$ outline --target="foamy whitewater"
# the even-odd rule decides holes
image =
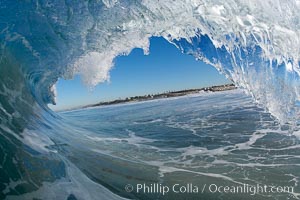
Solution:
[[[214,1],[196,0],[160,0],[122,1],[116,0],[62,1],[33,0],[29,1],[0,0],[0,155],[0,199],[30,199],[34,198],[49,199],[117,199],[122,197],[144,199],[150,197],[124,193],[124,184],[146,164],[150,171],[140,173],[145,177],[133,177],[139,180],[158,180],[171,183],[190,174],[208,182],[218,181],[245,182],[273,184],[289,183],[297,187],[299,174],[298,145],[299,104],[300,8],[300,0],[245,1],[239,0]],[[133,48],[142,48],[148,55],[149,39],[154,36],[163,37],[184,53],[189,54],[214,66],[248,94],[253,102],[241,93],[228,94],[231,99],[226,99],[224,92],[214,96],[203,95],[199,104],[189,100],[174,100],[175,104],[165,101],[159,101],[170,116],[160,116],[164,113],[149,114],[145,123],[122,109],[138,109],[142,105],[142,110],[147,108],[148,104],[138,104],[132,107],[114,107],[111,111],[94,109],[60,114],[52,112],[47,105],[55,102],[55,84],[59,78],[70,79],[76,74],[80,74],[84,83],[91,88],[99,83],[109,80],[109,72],[116,56],[129,54]],[[284,199],[288,196],[269,194],[257,198]],[[188,122],[183,107],[195,111]],[[206,116],[222,116],[210,121],[205,121]],[[158,152],[143,159],[139,154],[144,156],[153,151]],[[214,102],[220,102],[220,109],[215,107]],[[288,197],[297,198],[297,191]],[[140,128],[131,128],[131,122]],[[158,122],[162,127],[155,129]],[[187,142],[175,144],[178,140]],[[116,121],[111,121],[112,116],[116,117]],[[168,198],[151,196],[151,198]],[[178,105],[177,113],[173,112]],[[213,199],[217,196],[205,197]],[[145,129],[142,134],[139,129]]]

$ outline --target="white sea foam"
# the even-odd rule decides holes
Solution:
[[[126,129],[125,131],[127,132],[129,137],[120,138],[112,137],[101,137],[85,135],[87,136],[85,137],[93,141],[100,142],[120,142],[118,143],[127,142],[129,144],[139,146],[140,144],[149,143],[156,141],[157,140],[142,137],[136,136],[136,135],[133,131]]]
[[[32,130],[28,131],[30,130],[25,129],[23,132],[23,137],[22,139],[23,143],[29,146],[38,152],[43,153],[47,153],[51,151],[46,147],[53,145],[54,145],[53,141],[47,136],[36,132]],[[51,150],[52,152],[56,152],[57,151]]]

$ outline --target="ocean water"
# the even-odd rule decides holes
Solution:
[[[241,0],[78,0],[28,0],[24,1],[0,0],[0,199],[118,199],[122,198],[145,199],[199,199],[251,199],[255,195],[249,195],[249,185],[258,184],[256,190],[261,191],[260,186],[274,187],[281,192],[259,192],[254,199],[293,199],[299,196],[299,163],[300,69],[300,0],[245,1]],[[79,74],[84,83],[91,88],[102,82],[108,81],[115,57],[128,54],[135,48],[142,48],[145,54],[149,54],[149,41],[150,37],[162,37],[181,51],[214,66],[247,94],[232,92],[205,94],[195,97],[163,100],[150,102],[89,109],[57,114],[49,109],[48,104],[55,104],[55,83],[61,78],[70,79]],[[181,194],[173,192],[164,195],[137,191],[140,181],[161,186],[193,183],[199,186],[200,194]],[[232,184],[246,184],[247,194],[223,193],[234,188]],[[209,192],[209,187],[214,190],[215,184],[222,186],[217,192]],[[282,190],[293,185],[294,191],[286,193]]]
[[[269,114],[254,104],[251,98],[239,90],[211,93],[202,93],[183,97],[90,108],[59,113],[61,122],[74,128],[67,127],[63,129],[52,131],[43,127],[35,131],[44,132],[53,144],[45,147],[36,146],[36,150],[43,148],[45,153],[39,159],[38,163],[30,160],[27,167],[33,179],[37,177],[44,179],[43,186],[36,191],[24,195],[19,198],[24,199],[36,198],[49,199],[111,199],[127,198],[132,199],[273,199],[297,199],[300,191],[298,184],[300,173],[300,139],[290,134]],[[238,187],[246,186],[250,189],[237,192],[222,193],[214,190],[216,186]],[[155,185],[169,187],[170,191],[164,194],[155,189],[137,190],[138,184]],[[257,185],[271,187],[294,187],[289,191],[276,192],[253,190]],[[176,184],[175,191],[181,187],[190,188],[178,193],[174,192],[172,188]],[[127,192],[125,187],[129,184],[133,186],[133,191]],[[33,144],[42,144],[39,137]],[[19,199],[13,198],[9,194],[8,199]],[[48,177],[45,181],[44,172]],[[206,188],[202,191],[204,184]],[[43,169],[39,169],[40,164]]]

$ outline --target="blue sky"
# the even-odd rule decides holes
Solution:
[[[224,76],[220,74],[215,68],[200,61],[196,61],[194,57],[183,54],[173,45],[169,43],[162,38],[151,38],[150,43],[150,55],[144,55],[142,49],[135,49],[127,56],[120,56],[115,59],[115,65],[110,74],[110,81],[98,85],[92,91],[83,85],[79,76],[75,76],[73,80],[66,80],[60,79],[56,85],[58,94],[56,106],[51,106],[52,109],[57,110],[66,109],[82,105],[92,104],[98,102],[139,95],[159,93],[167,91],[195,88],[199,88],[207,86],[229,83]]]

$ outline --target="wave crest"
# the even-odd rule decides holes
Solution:
[[[30,84],[33,92],[36,97],[46,103],[53,101],[53,95],[49,95],[53,84],[61,77],[68,79],[77,74],[81,74],[83,80],[87,85],[92,86],[109,79],[109,71],[112,67],[114,58],[120,55],[129,54],[132,49],[141,48],[148,54],[149,38],[153,36],[161,36],[178,47],[184,52],[192,55],[213,65],[224,73],[238,85],[244,88],[264,107],[282,122],[297,122],[299,113],[298,103],[299,99],[299,48],[300,44],[299,19],[300,4],[298,0],[280,1],[236,1],[174,0],[158,0],[128,1],[124,0],[82,1],[75,3],[64,1],[51,2],[47,1],[13,2],[5,0],[0,3],[3,23],[0,24],[2,48],[14,53],[17,59],[25,63],[23,67],[26,77],[30,77]]]

